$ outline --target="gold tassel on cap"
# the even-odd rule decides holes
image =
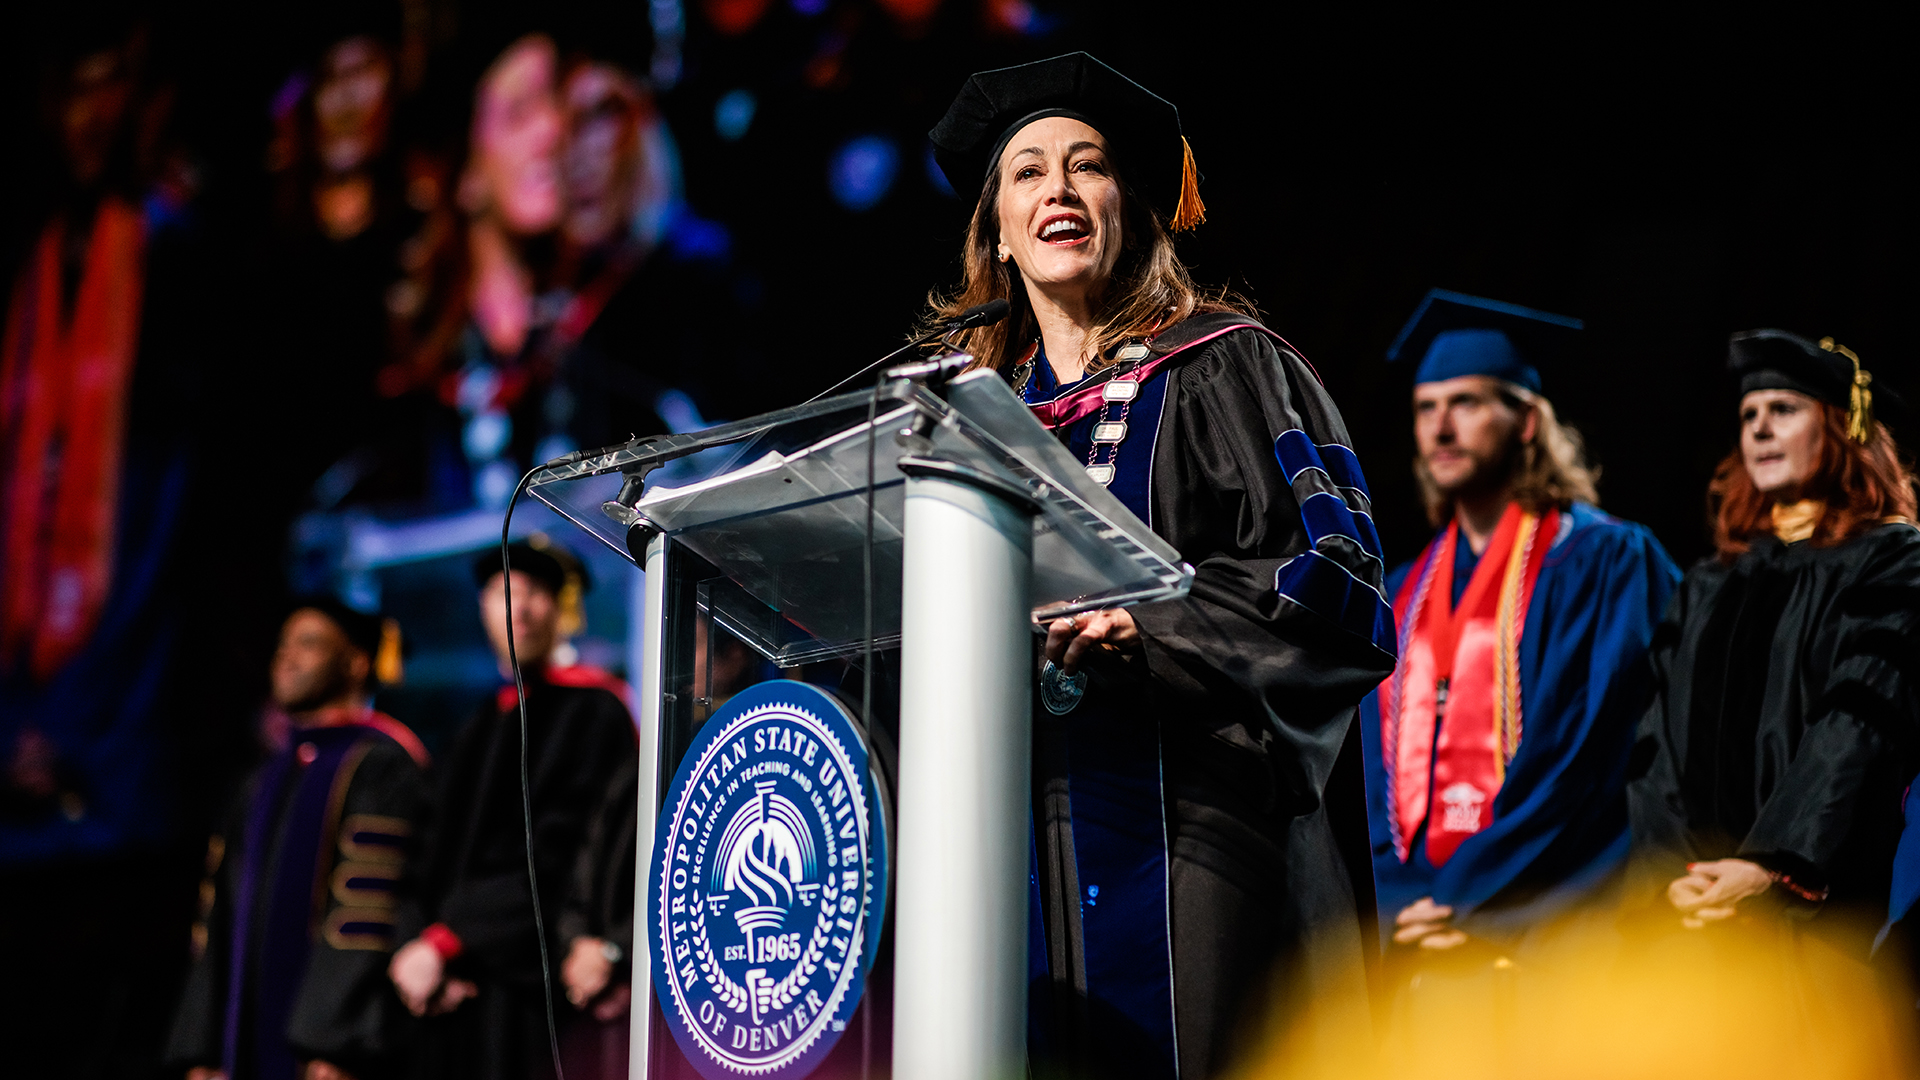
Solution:
[[[375,677],[381,685],[392,686],[401,683],[404,677],[401,630],[397,620],[389,617],[383,620],[381,639],[374,666]]]
[[[1838,343],[1831,337],[1823,337],[1819,343],[1821,348],[1847,357],[1853,364],[1854,372],[1850,392],[1848,427],[1849,438],[1858,443],[1866,444],[1871,438],[1874,427],[1872,408],[1871,373],[1862,369],[1860,359],[1853,351]]]
[[[556,621],[556,635],[561,640],[567,640],[583,632],[586,627],[583,584],[579,573],[569,569],[565,574],[561,591],[557,599],[558,614]]]
[[[1183,150],[1182,183],[1179,197],[1171,222],[1171,230],[1176,231],[1190,230],[1205,222],[1205,209],[1198,190],[1198,171],[1190,145],[1183,135],[1182,140]]]

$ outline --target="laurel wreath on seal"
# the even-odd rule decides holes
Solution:
[[[821,886],[820,912],[806,949],[785,977],[776,983],[771,993],[773,1011],[782,1010],[799,997],[806,983],[822,963],[833,926],[833,912],[842,890],[833,885],[831,875],[827,875]],[[747,1011],[751,992],[727,976],[714,952],[707,928],[707,908],[701,903],[690,921],[698,968],[717,995],[736,1013]],[[771,709],[803,715],[817,726],[814,732],[832,743],[843,760],[850,760],[838,737],[808,710],[787,705],[757,707],[742,716],[736,727],[742,727]],[[848,951],[848,965],[859,964],[865,927],[857,922]],[[868,812],[865,789],[858,777],[851,777],[850,794],[863,818]],[[838,981],[822,1012],[830,1012],[844,993],[846,984]],[[871,903],[871,873],[862,873],[866,894],[862,908]],[[764,1072],[769,1066],[745,1068],[748,1073]],[[711,745],[720,746],[730,735],[724,734]],[[708,1055],[722,1060],[707,1046]],[[739,1069],[739,1062],[723,1062]],[[691,988],[680,987],[681,995]],[[660,884],[666,885],[664,872]],[[704,1048],[707,1039],[699,1039]]]
[[[823,959],[832,924],[829,912],[839,893],[831,884],[823,883],[821,893],[821,912],[806,949],[786,976],[775,985],[771,993],[774,1011],[782,1010],[794,1000]],[[747,1009],[749,992],[727,976],[715,957],[706,928],[706,910],[704,906],[692,922],[694,947],[700,960],[700,968],[716,991],[735,1012]]]

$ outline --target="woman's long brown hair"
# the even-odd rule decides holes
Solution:
[[[1177,255],[1165,221],[1121,179],[1123,247],[1099,306],[1099,323],[1092,337],[1096,353],[1087,364],[1088,374],[1110,364],[1112,353],[1126,338],[1169,327],[1194,314],[1223,310],[1255,316],[1251,304],[1224,289],[1204,290],[1196,285]],[[958,341],[975,359],[973,366],[1002,370],[1016,361],[1038,334],[1033,312],[1016,265],[995,259],[999,236],[997,201],[1001,185],[998,167],[987,179],[971,219],[963,252],[963,274],[960,289],[950,294],[929,294],[929,313],[920,333],[926,333],[967,308],[996,299],[1008,299],[1012,308],[1008,318],[998,324],[969,331]]]
[[[1809,542],[1816,547],[1833,547],[1858,536],[1890,518],[1916,518],[1915,478],[1884,425],[1878,425],[1865,445],[1848,438],[1848,411],[1824,402],[1814,402],[1821,419],[1822,443],[1814,474],[1805,488],[1805,496],[1827,504]],[[1757,490],[1748,474],[1741,449],[1737,445],[1717,468],[1709,488],[1708,505],[1717,553],[1727,563],[1750,548],[1751,538],[1771,532],[1773,499]]]

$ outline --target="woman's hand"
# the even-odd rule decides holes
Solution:
[[[1451,907],[1437,904],[1431,897],[1424,897],[1400,911],[1395,920],[1394,943],[1404,945],[1416,945],[1420,948],[1439,951],[1458,947],[1468,941],[1468,934],[1449,924],[1453,913]]]
[[[1668,897],[1673,906],[1683,914],[1683,926],[1696,929],[1710,922],[1723,920],[1734,916],[1739,901],[1764,892],[1774,884],[1775,876],[1754,862],[1740,859],[1723,859],[1714,861],[1687,864],[1688,874],[1669,884]]]
[[[1045,656],[1070,676],[1076,674],[1087,651],[1099,645],[1122,651],[1137,648],[1140,641],[1138,629],[1130,613],[1124,609],[1107,609],[1056,620],[1049,625],[1045,647]]]

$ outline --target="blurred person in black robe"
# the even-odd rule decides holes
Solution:
[[[1711,488],[1717,554],[1691,569],[1652,646],[1657,698],[1641,725],[1630,794],[1635,891],[1653,925],[1705,933],[1686,939],[1702,948],[1745,932],[1786,936],[1794,970],[1817,981],[1821,964],[1863,965],[1888,906],[1893,857],[1902,827],[1902,789],[1914,775],[1920,723],[1920,530],[1915,529],[1914,479],[1879,419],[1898,405],[1845,348],[1772,329],[1733,335],[1730,361],[1741,391],[1739,446],[1720,465]]]
[[[560,976],[567,1000],[581,1015],[568,1024],[561,1051],[567,1076],[576,1080],[620,1080],[627,1075],[631,1009],[633,1000],[631,956],[634,948],[636,868],[638,837],[638,760],[630,761],[613,777],[607,796],[590,821],[558,923],[558,938],[567,945]]]
[[[426,1019],[417,1071],[422,1077],[523,1078],[551,1074],[540,939],[536,935],[521,791],[520,702],[507,661],[506,577],[497,551],[481,555],[474,564],[483,621],[501,662],[504,684],[465,726],[440,768],[424,852],[419,899],[404,916],[405,945],[394,956],[389,973],[407,1008]],[[563,956],[558,920],[595,812],[608,800],[615,776],[637,759],[637,743],[621,682],[587,665],[560,666],[552,660],[567,615],[587,586],[583,566],[557,546],[512,545],[512,632],[527,692],[526,769],[530,790],[538,901],[546,923],[550,974],[558,981]]]
[[[273,701],[294,721],[289,744],[252,774],[223,829],[209,844],[206,920],[196,930],[197,958],[175,1016],[165,1060],[190,1080],[350,1080],[392,1075],[402,1061],[406,1019],[384,976],[394,940],[394,918],[425,797],[426,750],[408,728],[369,707],[376,677],[397,678],[398,643],[392,626],[325,597],[302,601],[283,626],[271,673]]]

